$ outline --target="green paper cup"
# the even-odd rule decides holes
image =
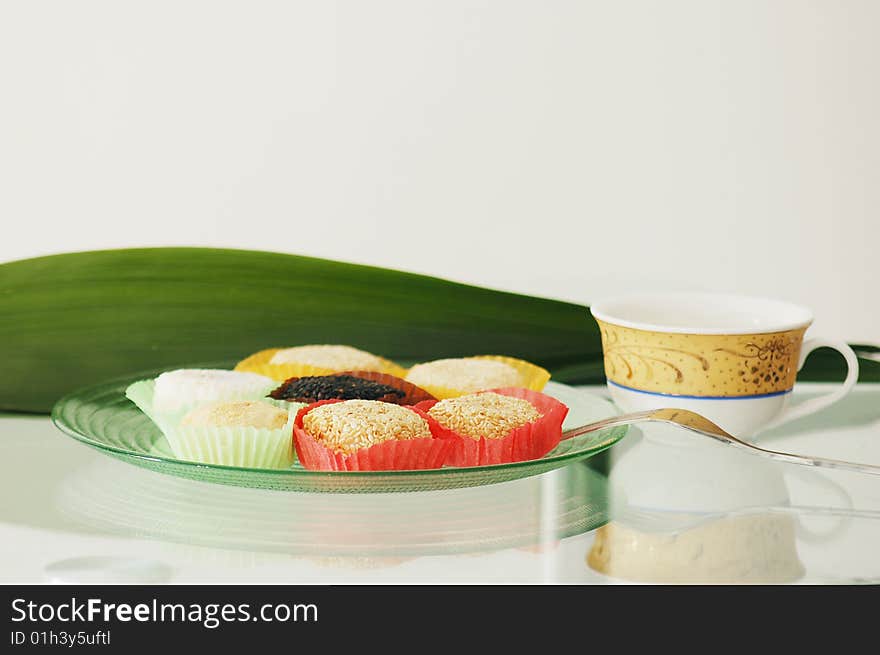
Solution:
[[[285,426],[275,430],[250,427],[197,427],[179,425],[184,416],[197,406],[189,406],[174,413],[153,411],[154,380],[143,380],[132,384],[126,390],[125,395],[160,428],[175,456],[180,459],[206,463],[251,468],[289,468],[295,460],[292,438],[293,421],[302,403],[291,403],[258,397],[228,399],[228,397],[217,401],[236,400],[259,400],[288,411],[288,420]]]
[[[282,428],[273,430],[250,427],[176,427],[165,434],[175,453],[179,458],[206,463],[251,468],[281,469],[290,467],[294,461],[292,433],[295,414],[291,414],[286,425]]]

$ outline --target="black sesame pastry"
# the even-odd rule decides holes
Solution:
[[[275,399],[309,403],[327,399],[353,399],[376,400],[402,405],[414,405],[425,400],[436,400],[433,395],[421,388],[401,378],[388,374],[370,371],[351,370],[339,372],[332,375],[289,378],[269,395]]]
[[[407,395],[403,390],[371,380],[349,375],[329,375],[325,376],[290,377],[268,395],[273,399],[309,403],[331,399],[350,400],[354,399],[375,400],[397,404],[401,404]]]

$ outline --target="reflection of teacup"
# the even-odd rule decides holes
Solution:
[[[857,383],[858,359],[850,347],[840,341],[802,337],[813,320],[808,309],[782,301],[707,293],[668,293],[625,296],[594,303],[591,310],[601,329],[606,376],[612,399],[626,412],[668,407],[692,410],[703,415],[735,435],[746,435],[825,408],[843,397]],[[838,391],[787,409],[796,375],[809,353],[822,346],[837,349],[849,365],[846,379]]]
[[[599,529],[586,559],[589,567],[610,577],[642,583],[715,584],[750,583],[769,584],[795,581],[804,575],[804,568],[798,556],[795,544],[795,523],[793,517],[776,513],[756,513],[747,515],[720,518],[677,533],[657,533],[636,531],[621,523],[611,522]]]
[[[853,502],[845,489],[813,469],[779,464],[722,446],[712,441],[671,442],[666,439],[647,438],[638,440],[615,461],[609,479],[609,508],[612,521],[598,530],[587,557],[589,567],[613,578],[642,582],[681,583],[773,583],[793,581],[805,575],[796,544],[828,541],[840,538]],[[791,506],[787,480],[790,475],[827,496],[829,505]],[[801,521],[804,516],[816,513],[835,516],[833,527],[819,531]],[[647,425],[640,429],[653,438],[675,430],[671,425]]]

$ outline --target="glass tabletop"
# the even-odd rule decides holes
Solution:
[[[0,510],[0,544],[11,554],[0,562],[0,579],[7,582],[88,581],[168,582],[403,583],[859,583],[880,582],[880,478],[846,471],[821,471],[765,460],[668,426],[634,427],[622,441],[601,455],[542,475],[480,487],[394,494],[321,494],[232,487],[167,476],[103,456],[55,432],[46,417],[0,416],[0,437],[7,455],[0,464],[0,491],[17,501]],[[760,436],[756,441],[780,450],[880,464],[880,385],[862,385],[831,409]],[[824,392],[825,385],[804,384],[795,389],[795,403]]]

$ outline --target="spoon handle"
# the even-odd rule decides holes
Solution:
[[[644,421],[653,420],[654,411],[646,411],[642,412],[614,416],[577,427],[562,432],[562,440],[567,440],[591,432],[621,425],[627,425],[638,422]]]
[[[805,455],[800,455],[767,449],[756,446],[732,437],[725,438],[709,435],[716,439],[745,451],[761,455],[774,460],[806,466],[850,471],[875,475],[880,475],[880,466],[876,465]]]

